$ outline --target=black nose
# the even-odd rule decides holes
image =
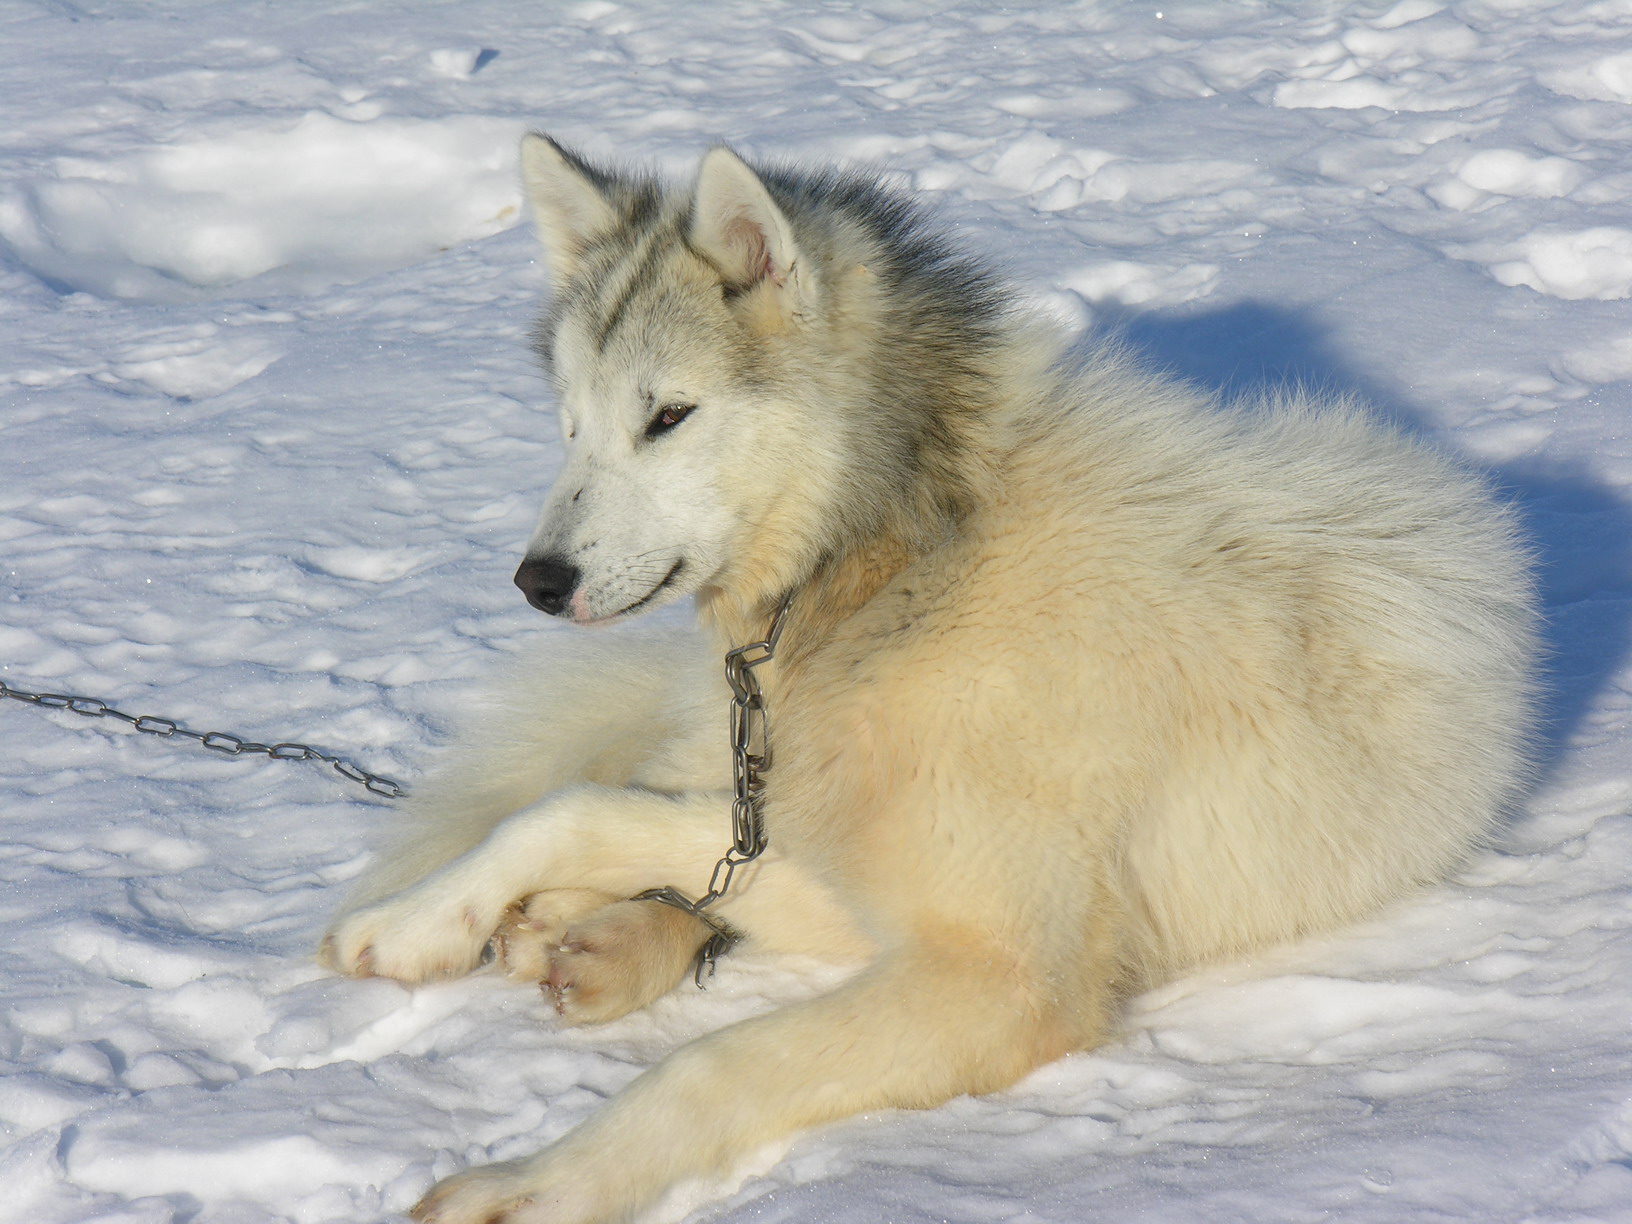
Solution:
[[[560,615],[565,608],[580,578],[580,569],[558,556],[527,557],[516,571],[514,581],[532,606],[551,615]]]

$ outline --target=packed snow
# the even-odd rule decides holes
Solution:
[[[1117,1041],[1048,1066],[1009,1091],[924,1112],[868,1115],[763,1152],[724,1184],[681,1188],[651,1220],[1008,1221],[1632,1222],[1632,819],[1632,14],[1623,0],[930,4],[660,3],[372,0],[337,6],[194,0],[1,0],[0,149],[0,679],[270,743],[300,739],[412,784],[474,681],[533,635],[572,636],[525,607],[508,580],[560,453],[547,390],[526,345],[544,285],[515,180],[515,138],[535,126],[608,158],[653,161],[681,173],[719,139],[759,156],[864,161],[921,195],[1043,307],[1074,325],[1116,328],[1155,362],[1231,394],[1298,378],[1362,392],[1384,412],[1486,466],[1523,509],[1535,539],[1549,611],[1550,724],[1535,793],[1499,841],[1456,878],[1348,932],[1185,978],[1135,1002]],[[435,1178],[557,1137],[681,1040],[821,985],[825,968],[730,957],[706,994],[688,987],[611,1026],[562,1031],[541,996],[488,975],[420,989],[329,976],[311,958],[332,906],[395,818],[392,805],[311,764],[224,758],[101,721],[0,700],[4,949],[0,949],[0,1219],[18,1224],[362,1224],[395,1219]]]

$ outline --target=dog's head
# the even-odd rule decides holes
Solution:
[[[600,169],[547,138],[533,135],[522,143],[523,178],[545,246],[555,295],[540,332],[540,350],[556,381],[568,454],[515,579],[535,607],[586,624],[612,620],[710,588],[746,607],[761,606],[804,581],[823,562],[882,538],[937,540],[960,514],[985,447],[979,421],[993,396],[992,357],[1003,333],[1006,299],[985,270],[956,254],[910,203],[865,175],[838,170],[754,169],[724,146],[707,153],[691,186],[671,189],[649,176]]]
[[[830,481],[838,460],[788,389],[791,349],[809,322],[815,278],[786,217],[755,172],[730,150],[718,147],[705,158],[690,193],[666,191],[651,179],[602,171],[542,136],[529,136],[522,147],[523,176],[547,251],[556,297],[542,329],[541,348],[558,385],[567,461],[547,501],[516,581],[534,607],[586,624],[620,618],[730,579],[746,548],[788,549],[788,512]]]

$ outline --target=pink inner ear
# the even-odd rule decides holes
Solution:
[[[746,215],[738,215],[725,229],[725,235],[728,241],[743,253],[742,267],[749,273],[749,279],[755,282],[768,279],[778,286],[783,285],[783,276],[774,264],[767,236],[762,226]]]

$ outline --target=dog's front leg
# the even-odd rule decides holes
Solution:
[[[359,976],[384,976],[411,983],[466,973],[478,964],[486,946],[511,907],[530,895],[551,888],[589,889],[623,898],[659,884],[705,882],[723,848],[728,798],[710,791],[675,795],[583,783],[555,793],[503,822],[479,845],[402,892],[340,917],[323,941],[322,957],[335,970]]]
[[[1046,974],[1026,968],[993,941],[962,937],[944,928],[917,947],[891,953],[827,996],[733,1026],[688,1045],[638,1080],[608,1107],[551,1148],[530,1159],[473,1170],[438,1184],[412,1212],[423,1224],[604,1224],[625,1219],[677,1179],[723,1173],[746,1152],[796,1129],[880,1108],[933,1106],[961,1093],[980,1093],[1004,1087],[1035,1067],[1098,1035],[1099,1017],[1068,1016],[1049,994]]]

